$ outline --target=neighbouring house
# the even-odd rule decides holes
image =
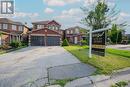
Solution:
[[[130,40],[130,34],[126,34],[126,37],[127,35],[129,42]]]
[[[23,34],[27,34],[28,30],[29,29],[20,22],[16,22],[11,20],[7,18],[0,18],[0,33],[1,31],[0,40],[0,45],[8,44],[13,41],[15,40],[20,41],[22,41],[22,38]]]
[[[75,44],[79,44],[81,40],[86,40],[87,36],[86,34],[87,30],[78,26],[74,26],[76,27],[72,27],[65,30],[65,36],[69,42],[70,43]]]
[[[61,28],[61,25],[57,22],[54,20],[50,21],[45,21],[33,22],[32,25],[33,23],[33,28],[29,35],[29,45],[32,46],[60,46],[62,38],[63,34],[62,36],[63,32],[60,28]]]

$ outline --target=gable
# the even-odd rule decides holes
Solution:
[[[42,29],[40,29],[32,31],[31,34],[52,34],[61,35],[57,32],[46,28]]]

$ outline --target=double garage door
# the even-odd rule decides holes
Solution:
[[[31,36],[31,46],[46,46],[44,45],[49,46],[60,46],[60,37],[58,36],[46,36],[48,37],[40,36]]]

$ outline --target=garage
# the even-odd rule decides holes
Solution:
[[[45,36],[31,36],[31,46],[45,46],[44,37]]]
[[[31,40],[29,42],[30,46],[60,46],[60,41],[61,43],[60,39],[61,41],[61,35],[57,32],[52,30],[46,29],[38,29],[40,30],[36,30],[31,32],[29,40]]]
[[[46,40],[47,46],[60,46],[60,38],[57,36],[47,36]]]

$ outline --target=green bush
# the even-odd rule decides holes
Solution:
[[[87,40],[82,40],[80,41],[81,45],[87,45]]]
[[[28,42],[24,41],[21,42],[22,46],[28,46]]]
[[[112,87],[125,87],[129,84],[128,83],[124,81],[121,81],[117,83],[116,84],[111,86]]]
[[[22,44],[20,41],[12,41],[10,44],[11,47],[13,48],[17,48],[23,45]]]
[[[67,39],[64,39],[62,45],[63,46],[69,46],[69,43]]]

